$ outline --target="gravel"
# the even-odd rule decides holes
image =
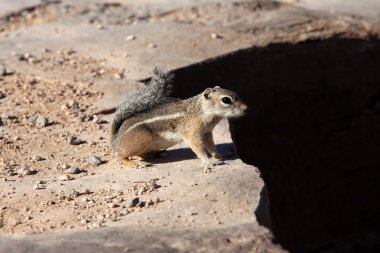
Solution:
[[[9,119],[9,114],[8,114],[4,112],[4,114],[3,112],[0,116],[1,119]]]
[[[5,68],[7,67],[1,66],[0,67],[0,76],[4,76],[11,75],[15,73],[15,71]]]
[[[80,195],[80,193],[78,191],[72,190],[69,195],[68,197],[69,199],[73,199],[79,197]]]
[[[0,76],[5,76],[6,74],[6,68],[2,66],[0,66]]]
[[[138,205],[140,202],[140,201],[139,197],[136,197],[132,199],[130,205],[130,207],[134,207]]]
[[[71,145],[79,145],[84,143],[86,142],[73,135],[69,134],[66,138],[67,142]]]
[[[46,185],[42,184],[38,184],[40,183],[36,184],[33,186],[34,191],[35,190],[46,189]]]
[[[145,186],[141,187],[140,187],[138,191],[139,196],[140,195],[145,194],[143,193],[147,191],[147,190]]]
[[[66,171],[70,174],[79,174],[81,171],[82,170],[75,166],[70,166],[68,170]]]
[[[87,219],[82,219],[80,222],[80,224],[85,225],[89,222]]]
[[[108,206],[110,208],[115,208],[119,207],[119,205],[115,203],[109,203]]]
[[[31,124],[35,122],[36,122],[36,121],[38,117],[35,115],[31,115],[33,116],[29,116],[27,120],[29,124],[30,122]]]
[[[21,167],[18,172],[18,177],[23,177],[27,175],[30,175],[34,172],[26,165],[25,165]]]
[[[42,116],[38,116],[35,121],[37,126],[41,127],[45,127],[49,125],[49,120]]]
[[[127,41],[131,41],[136,39],[136,36],[132,35],[128,35],[125,39]]]
[[[34,159],[36,161],[41,161],[46,160],[46,159],[40,156],[35,156]]]
[[[68,181],[73,179],[71,176],[67,175],[63,175],[59,177],[59,180],[64,181]]]
[[[78,117],[80,122],[92,121],[94,118],[94,116],[92,115],[87,115],[83,114],[85,115],[81,115]]]
[[[101,159],[98,157],[94,155],[91,155],[88,159],[88,163],[89,163],[95,166],[101,165],[103,163]]]
[[[152,191],[158,188],[158,186],[156,182],[154,181],[150,181],[147,186],[148,186],[148,189]]]

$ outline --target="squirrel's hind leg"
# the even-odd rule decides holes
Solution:
[[[130,130],[119,133],[121,135],[120,137],[118,155],[120,162],[128,166],[128,167],[141,168],[151,166],[151,164],[143,162],[140,160],[132,160],[131,158],[135,156],[143,157],[146,153],[150,151],[152,143],[154,137],[152,131],[147,127],[143,125],[134,128]]]

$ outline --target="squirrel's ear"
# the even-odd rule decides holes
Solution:
[[[211,88],[207,88],[204,92],[203,94],[206,99],[210,98],[209,97],[209,95],[212,91],[212,89]]]

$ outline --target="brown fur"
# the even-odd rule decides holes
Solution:
[[[143,156],[147,153],[164,149],[174,145],[184,140],[202,161],[206,169],[215,164],[215,159],[220,159],[221,155],[217,151],[213,140],[212,131],[216,124],[223,118],[228,118],[239,117],[245,114],[247,107],[234,92],[216,87],[214,88],[207,88],[203,93],[185,100],[174,100],[158,105],[151,109],[132,116],[124,121],[117,133],[114,143],[114,147],[120,160],[124,161],[129,159],[133,156]],[[222,102],[222,97],[227,97],[232,101],[228,105]],[[208,157],[205,148],[212,156],[213,160]]]

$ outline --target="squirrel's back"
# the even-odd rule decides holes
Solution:
[[[174,75],[171,73],[165,73],[157,67],[155,67],[153,75],[151,79],[144,87],[137,91],[132,93],[128,94],[118,106],[116,112],[111,128],[111,143],[116,137],[119,129],[125,120],[136,114],[150,109],[158,105],[167,101],[172,91],[172,83]]]

